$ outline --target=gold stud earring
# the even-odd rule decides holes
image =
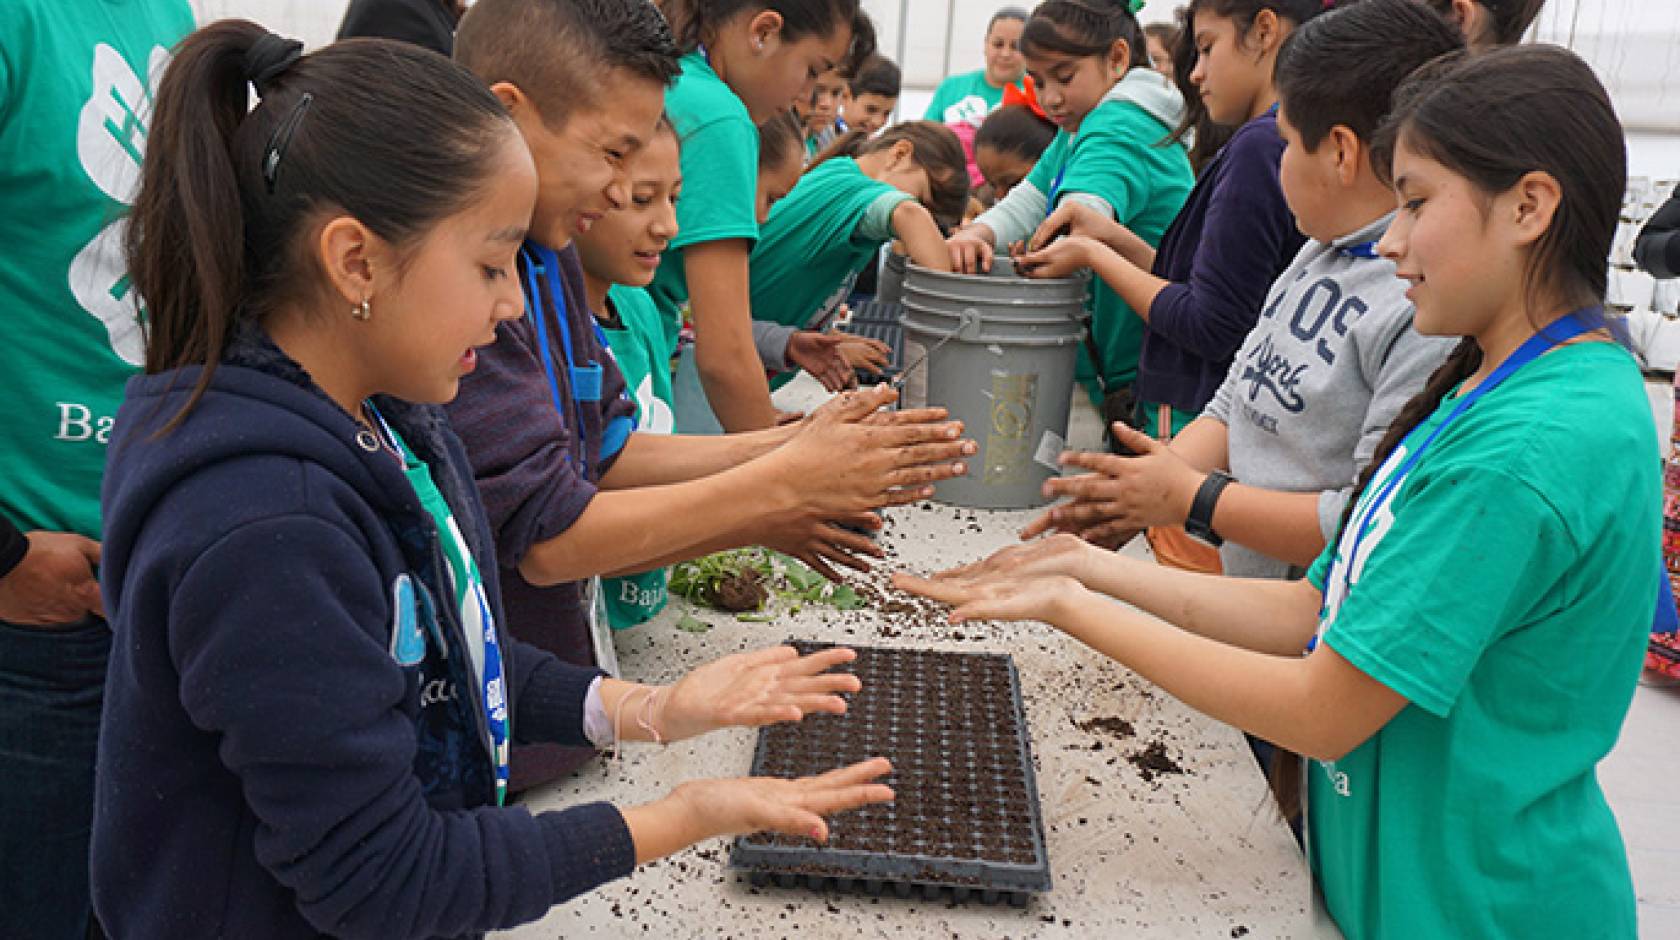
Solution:
[[[368,322],[371,318],[370,299],[364,296],[358,306],[352,308],[351,314],[354,319],[361,322]]]

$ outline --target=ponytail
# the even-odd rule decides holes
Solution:
[[[139,190],[125,236],[128,269],[138,294],[144,298],[147,335],[145,370],[149,375],[196,363],[205,367],[188,403],[171,427],[201,398],[223,353],[245,289],[244,224],[240,184],[232,153],[235,135],[247,114],[250,55],[269,33],[252,22],[224,21],[206,27],[183,40],[166,70],[158,91]],[[276,72],[280,61],[258,62],[260,72]]]
[[[436,222],[463,209],[489,180],[501,149],[517,141],[517,131],[500,104],[470,73],[434,52],[391,40],[351,38],[304,57],[301,46],[247,21],[224,20],[202,28],[182,41],[160,84],[139,189],[125,238],[128,270],[146,307],[148,374],[202,365],[192,396],[164,430],[177,426],[203,396],[239,320],[259,321],[283,306],[318,306],[322,277],[309,235],[331,214],[353,216],[399,252],[413,247]],[[246,110],[253,86],[260,101]]]
[[[807,169],[807,174],[829,160],[840,157],[854,158],[887,149],[904,140],[912,144],[914,163],[927,173],[932,194],[930,210],[935,217],[947,224],[960,220],[967,207],[969,194],[966,156],[955,133],[944,124],[930,121],[910,121],[888,127],[872,137],[869,132],[859,129],[850,131],[835,140]]]
[[[1482,349],[1473,337],[1464,337],[1445,362],[1432,373],[1422,390],[1404,405],[1379,443],[1371,459],[1359,472],[1353,492],[1344,507],[1333,545],[1353,519],[1355,507],[1370,485],[1376,473],[1398,448],[1403,440],[1437,410],[1445,397],[1480,368],[1483,360]],[[1283,748],[1275,748],[1267,773],[1269,787],[1284,818],[1290,821],[1298,820],[1303,810],[1301,756]]]

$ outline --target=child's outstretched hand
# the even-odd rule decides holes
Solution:
[[[855,651],[836,647],[801,656],[793,647],[784,645],[720,658],[692,670],[667,689],[655,706],[654,724],[666,741],[681,740],[728,727],[752,727],[797,720],[814,713],[843,714],[847,706],[840,694],[857,692],[862,686],[856,675],[828,670],[856,659]]]
[[[848,335],[846,341],[840,345],[840,352],[851,368],[868,372],[874,376],[878,376],[890,364],[892,351],[890,347],[881,341],[866,337]]]
[[[768,457],[784,464],[781,481],[797,491],[807,511],[824,519],[850,519],[866,511],[914,502],[932,495],[931,484],[966,473],[965,459],[978,451],[975,443],[962,437],[962,423],[941,420],[941,411],[922,409],[894,418],[876,416],[881,406],[891,402],[897,393],[884,386],[850,392],[820,409],[799,428],[798,434]]]
[[[638,865],[705,839],[767,831],[827,841],[828,827],[823,817],[869,804],[891,801],[895,797],[891,788],[876,781],[893,770],[889,761],[880,757],[814,776],[796,779],[754,778],[691,781],[680,785],[663,800],[622,811],[635,846]]]
[[[1076,536],[1060,534],[1049,537],[1006,547],[978,561],[939,572],[932,577],[932,581],[957,583],[990,580],[1034,578],[1052,576],[1066,576],[1089,584],[1091,568],[1097,563],[1098,550]]]
[[[1159,525],[1181,524],[1188,515],[1195,495],[1208,474],[1196,469],[1166,445],[1117,421],[1113,427],[1114,438],[1133,452],[1133,457],[1102,453],[1070,452],[1061,455],[1060,464],[1088,471],[1083,474],[1051,478],[1045,483],[1044,494],[1050,497],[1070,497],[1072,501],[1052,508],[1041,518],[1046,526],[1100,539]]]
[[[1017,621],[1034,620],[1056,625],[1062,621],[1066,612],[1082,604],[1095,603],[1096,596],[1075,578],[1061,574],[1014,577],[1006,575],[983,575],[974,577],[926,578],[899,572],[893,575],[894,587],[952,606],[950,621],[955,624],[984,620]]]
[[[846,345],[857,339],[841,333],[824,333],[802,330],[793,334],[789,340],[785,356],[788,363],[809,373],[831,392],[837,392],[857,385],[855,372],[844,351]]]

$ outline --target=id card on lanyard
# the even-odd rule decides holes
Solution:
[[[462,637],[485,718],[491,762],[495,777],[496,805],[504,805],[510,780],[510,737],[502,659],[495,620],[488,603],[480,571],[450,509],[425,462],[418,457],[371,403],[367,404],[388,443],[402,460],[404,473],[423,508],[434,522],[453,591],[452,598],[462,629]]]
[[[566,453],[566,460],[574,463],[585,478],[593,478],[595,469],[589,465],[587,435],[583,403],[599,403],[603,396],[604,370],[601,364],[593,361],[578,365],[566,295],[558,274],[558,256],[549,250],[528,245],[520,250],[526,262],[527,318],[531,321],[556,412],[572,426],[572,446]],[[620,672],[599,576],[581,584],[581,605],[585,613],[596,665],[616,678]],[[566,364],[569,397],[562,392],[547,325],[545,297],[552,303]],[[607,348],[606,337],[597,324],[592,324],[599,348]]]

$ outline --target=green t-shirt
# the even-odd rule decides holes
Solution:
[[[983,70],[948,77],[938,85],[923,119],[948,124],[965,124],[978,128],[988,114],[1001,105],[1004,89],[988,83]]]
[[[1345,588],[1352,538],[1346,535],[1320,557],[1307,576],[1326,593],[1319,635],[1336,653],[1410,702],[1369,740],[1336,762],[1309,763],[1309,846],[1329,909],[1347,937],[1634,937],[1636,907],[1623,843],[1594,771],[1614,743],[1631,701],[1653,615],[1660,558],[1660,488],[1655,431],[1638,370],[1627,353],[1606,343],[1556,348],[1515,374],[1445,429],[1380,509],[1352,567],[1355,585]],[[1399,452],[1381,468],[1353,517],[1362,519],[1383,482],[1404,460]],[[1456,404],[1450,396],[1411,440],[1420,441]]]
[[[669,434],[674,427],[670,354],[658,312],[644,290],[617,285],[610,289],[608,296],[618,320],[618,327],[604,328],[610,351],[637,406],[637,428],[639,432]],[[647,621],[664,609],[668,600],[666,568],[628,576],[602,579],[602,594],[610,625],[615,629],[625,629]]]
[[[852,158],[837,156],[808,171],[788,195],[773,207],[750,259],[753,318],[799,328],[810,328],[845,300],[858,274],[876,257],[882,245],[893,238],[890,219],[893,209],[915,197],[864,174]]]
[[[674,354],[682,309],[689,299],[682,249],[690,245],[733,239],[758,239],[757,200],[758,133],[743,102],[717,75],[703,55],[697,50],[681,58],[682,73],[666,94],[666,113],[681,141],[681,168],[687,184],[677,204],[678,230],[648,290],[662,319],[670,351]]]
[[[1117,220],[1154,247],[1183,207],[1195,180],[1185,149],[1175,142],[1162,142],[1171,129],[1132,101],[1107,99],[1085,117],[1076,136],[1060,130],[1025,180],[1051,199],[1052,212],[1060,198],[1071,193],[1087,193],[1101,198],[1113,208]],[[1094,279],[1088,307],[1092,315],[1092,333],[1103,356],[1102,375],[1107,386],[1114,389],[1134,382],[1145,324],[1101,279]],[[1096,402],[1100,400],[1095,381],[1096,371],[1082,343],[1076,375]]]
[[[193,14],[185,0],[137,0],[127,3],[72,4],[56,0],[12,0],[0,6],[0,247],[0,310],[4,310],[10,366],[0,381],[8,415],[0,425],[0,510],[22,530],[45,529],[101,536],[99,500],[106,447],[125,383],[144,361],[136,296],[125,273],[123,250],[126,213],[136,193],[157,80],[174,44],[193,28]]]

